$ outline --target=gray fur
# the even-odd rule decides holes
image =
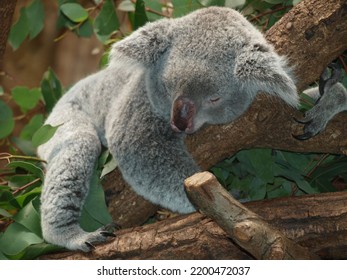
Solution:
[[[318,134],[323,131],[330,120],[337,114],[344,111],[347,111],[347,90],[339,81],[342,77],[340,68],[332,62],[324,71],[321,76],[319,87],[311,88],[303,92],[307,95],[314,99],[316,102],[315,106],[306,112],[304,118],[296,121],[304,124],[304,134],[295,136],[293,136],[299,140],[306,140]],[[329,76],[328,68],[332,68],[332,72]]]
[[[106,240],[101,230],[87,234],[79,226],[78,220],[88,189],[88,184],[102,145],[107,147],[116,159],[123,176],[135,191],[150,201],[177,212],[186,213],[195,211],[184,191],[183,182],[185,178],[197,172],[199,168],[187,151],[184,142],[185,133],[193,133],[205,124],[218,124],[231,122],[245,112],[258,92],[265,92],[279,97],[292,106],[297,107],[298,101],[295,84],[283,57],[277,55],[261,34],[239,13],[231,9],[214,7],[200,10],[178,19],[166,19],[148,24],[113,46],[109,67],[80,81],[62,97],[47,120],[50,125],[62,124],[52,139],[38,149],[39,155],[48,162],[47,171],[41,202],[43,237],[49,242],[63,246],[69,249],[88,251],[91,243]]]

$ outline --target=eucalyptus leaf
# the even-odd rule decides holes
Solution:
[[[36,147],[37,147],[45,143],[51,139],[54,135],[57,130],[61,125],[56,126],[52,126],[48,124],[47,124],[43,126],[34,133],[32,140],[33,145]]]
[[[39,202],[39,197],[37,197],[29,203],[22,209],[17,213],[13,219],[18,223],[22,225],[32,232],[36,234],[37,236],[42,238],[42,234],[40,222],[39,208],[40,200]]]
[[[146,13],[145,4],[143,0],[137,0],[135,6],[134,25],[134,30],[135,30],[144,25],[148,22],[148,18]]]
[[[71,20],[76,23],[79,23],[85,21],[88,17],[88,13],[80,4],[76,3],[67,3],[60,6],[60,9],[63,14]]]
[[[45,16],[44,7],[42,1],[38,0],[35,0],[31,2],[31,3],[26,9],[27,18],[28,22],[29,30],[29,38],[32,39],[36,37],[42,30],[44,26],[44,22]]]
[[[15,123],[13,118],[13,114],[12,110],[8,107],[6,103],[1,100],[0,101],[0,139],[3,138],[4,138],[11,134],[14,128]]]
[[[118,165],[117,161],[112,156],[111,158],[104,166],[101,173],[100,178],[102,178],[106,175],[113,171]]]
[[[20,107],[23,112],[26,112],[36,107],[41,97],[41,93],[40,89],[36,88],[30,89],[26,87],[18,86],[12,89],[11,93],[13,98],[16,103]]]
[[[110,36],[110,35],[118,29],[120,25],[118,19],[118,18],[115,12],[115,7],[112,0],[106,0],[100,12],[96,18],[94,22],[94,26],[95,32],[99,39],[103,42],[105,42]]]
[[[13,161],[6,166],[9,168],[21,168],[36,176],[36,177],[41,179],[42,181],[44,177],[44,173],[43,170],[34,164],[29,162],[23,161]]]
[[[20,135],[20,139],[21,138],[25,140],[30,140],[30,142],[32,138],[34,133],[43,125],[44,120],[44,116],[41,114],[36,114],[38,115],[34,115],[28,123],[28,125],[27,123],[21,131]]]
[[[9,39],[8,39],[10,44],[14,50],[18,49],[18,48],[29,34],[29,22],[27,16],[26,9],[24,6],[20,11],[20,16],[18,20],[12,27],[9,35]]]
[[[106,202],[103,190],[100,184],[99,178],[96,171],[94,173],[91,180],[89,192],[83,209],[82,214],[80,221],[82,228],[87,231],[93,231],[104,225],[112,223],[112,218],[109,213],[106,204]]]
[[[33,244],[38,244],[43,242],[43,239],[32,232],[22,225],[17,222],[10,224],[4,233],[0,238],[0,249],[5,255],[12,256],[20,254],[24,250]]]
[[[52,69],[50,67],[44,74],[43,78],[41,81],[41,90],[47,112],[51,112],[52,109],[59,99],[61,98],[62,94],[62,88],[61,84],[59,80]]]

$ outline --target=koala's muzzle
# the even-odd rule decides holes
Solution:
[[[172,107],[171,118],[171,119],[170,123],[173,130],[177,132],[193,133],[194,131],[193,125],[193,121],[195,114],[195,106],[193,102],[189,98],[183,97],[179,97],[175,99],[175,100]]]

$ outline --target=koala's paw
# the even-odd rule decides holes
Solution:
[[[295,121],[301,124],[305,124],[303,129],[304,133],[300,135],[294,135],[292,136],[298,140],[307,140],[315,136],[325,129],[328,119],[329,118],[325,118],[321,112],[316,108],[312,108],[312,109],[308,111],[303,119],[298,119],[294,118]]]
[[[51,235],[44,234],[45,240],[49,242],[66,248],[70,250],[79,250],[84,252],[88,252],[95,249],[95,245],[105,242],[111,237],[116,237],[116,235],[110,230],[115,228],[115,225],[107,225],[93,232],[84,232],[81,228],[77,227],[72,229],[64,229],[65,234],[62,232],[58,234],[58,233]]]

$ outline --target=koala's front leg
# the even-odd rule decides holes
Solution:
[[[340,70],[336,68],[336,64],[328,67],[332,67],[332,75],[329,77],[326,69],[321,77],[320,82],[319,88],[315,88],[309,91],[311,95],[317,96],[319,92],[321,96],[317,101],[315,106],[311,109],[305,113],[305,117],[300,120],[295,120],[298,122],[304,124],[304,133],[301,135],[293,135],[296,139],[301,140],[306,140],[318,134],[325,129],[328,122],[337,114],[343,111],[347,110],[347,92],[343,85],[337,81],[340,79]]]
[[[79,224],[79,220],[85,199],[88,193],[90,181],[101,146],[96,133],[88,122],[78,120],[77,113],[75,113],[75,119],[67,121],[60,127],[52,139],[47,143],[40,147],[39,151],[39,155],[43,158],[48,161],[44,185],[41,197],[41,221],[43,236],[45,240],[53,244],[59,245],[72,250],[90,251],[94,243],[105,242],[108,236],[113,236],[113,234],[102,228],[93,232],[87,232],[82,229]]]
[[[109,144],[109,149],[114,156],[122,173],[123,177],[134,190],[137,193],[153,203],[159,205],[172,211],[183,213],[187,213],[196,211],[194,207],[189,200],[185,192],[184,185],[184,180],[188,177],[200,170],[186,149],[184,142],[183,134],[174,132],[171,128],[169,122],[156,117],[150,110],[150,105],[146,106],[145,101],[141,100],[141,105],[129,100],[119,113],[108,132],[107,140]]]

